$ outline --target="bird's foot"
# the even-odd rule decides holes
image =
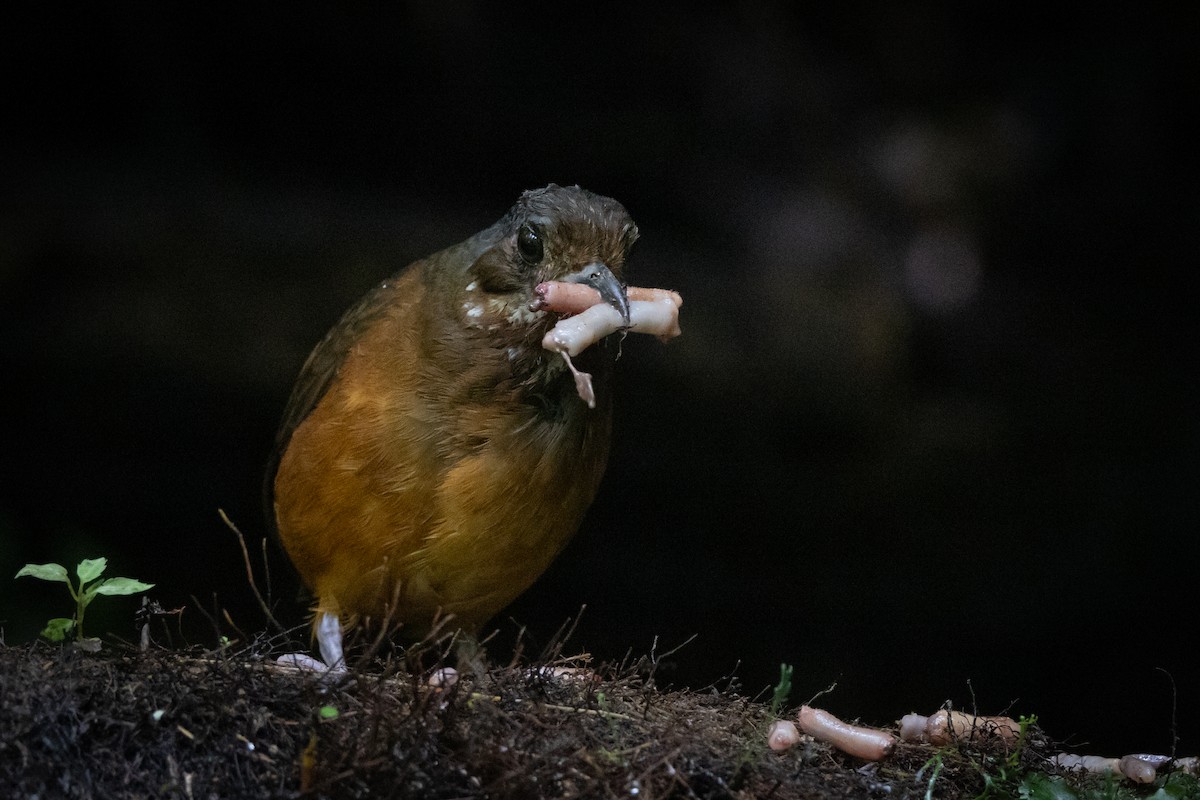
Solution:
[[[318,672],[332,671],[329,666],[320,660],[306,653],[289,653],[275,658],[275,664],[300,670]]]
[[[455,672],[461,674],[481,676],[487,673],[489,667],[485,648],[474,635],[460,632],[454,642]]]
[[[322,659],[319,660],[305,653],[293,653],[284,655],[276,659],[276,663],[301,670],[324,672],[332,674],[346,672],[346,667],[342,644],[343,635],[338,614],[323,611],[317,622],[315,633]]]

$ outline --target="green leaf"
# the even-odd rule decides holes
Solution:
[[[86,583],[96,579],[103,573],[107,565],[107,559],[103,557],[95,559],[84,559],[78,565],[76,571],[81,583]]]
[[[16,574],[15,579],[24,576],[29,576],[44,580],[69,583],[68,574],[66,568],[59,564],[55,563],[49,563],[45,564],[27,564]]]
[[[780,668],[780,679],[774,690],[772,699],[770,705],[771,713],[776,714],[785,706],[791,691],[791,679],[793,672],[793,667],[785,663],[781,663]]]
[[[1061,777],[1044,775],[1039,773],[1030,773],[1025,776],[1020,787],[1020,797],[1029,800],[1078,800],[1078,796],[1066,783]]]
[[[94,587],[95,593],[105,595],[128,595],[146,591],[156,585],[141,582],[131,578],[117,577],[108,579]]]
[[[55,618],[49,620],[45,628],[41,631],[41,635],[49,640],[59,642],[64,640],[69,634],[74,626],[74,620],[69,618]]]
[[[325,705],[320,708],[318,713],[322,719],[334,719],[339,716],[339,712],[337,708],[329,705]]]
[[[1194,776],[1184,773],[1177,772],[1170,775],[1168,782],[1151,795],[1147,796],[1146,800],[1190,800],[1200,795],[1200,781]]]

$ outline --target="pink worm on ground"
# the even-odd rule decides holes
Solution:
[[[800,729],[815,738],[829,743],[838,749],[850,755],[870,761],[882,760],[892,753],[897,741],[895,736],[882,730],[846,723],[826,711],[803,705],[798,712],[798,720]]]

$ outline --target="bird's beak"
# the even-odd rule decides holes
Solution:
[[[630,327],[630,312],[626,286],[622,283],[606,265],[600,262],[594,262],[587,265],[577,272],[568,275],[561,279],[565,282],[582,284],[590,286],[598,291],[602,299],[621,314],[625,327]]]

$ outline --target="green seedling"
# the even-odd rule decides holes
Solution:
[[[65,583],[77,605],[73,618],[51,618],[40,634],[51,641],[63,641],[73,630],[76,641],[84,642],[83,624],[86,608],[99,595],[129,595],[146,591],[154,586],[134,579],[121,577],[99,580],[107,565],[107,558],[84,559],[76,566],[77,585],[72,582],[66,568],[57,563],[39,564],[26,564],[14,577],[28,576],[48,581]]]
[[[780,679],[778,683],[774,688],[770,708],[771,716],[777,716],[780,710],[785,707],[791,691],[791,679],[793,671],[793,667],[785,663],[781,663],[780,668]]]
[[[1027,744],[1029,729],[1037,723],[1037,715],[1022,715],[1019,719],[1019,732],[1016,744],[1008,755],[1006,762],[1008,766],[1014,769],[1018,768],[1020,765],[1021,752]]]
[[[933,767],[927,786],[926,792],[924,796],[925,800],[933,800],[934,787],[941,772],[943,767],[943,758],[941,752],[937,753],[924,764],[916,774],[916,779],[920,780],[923,774],[929,767]]]

